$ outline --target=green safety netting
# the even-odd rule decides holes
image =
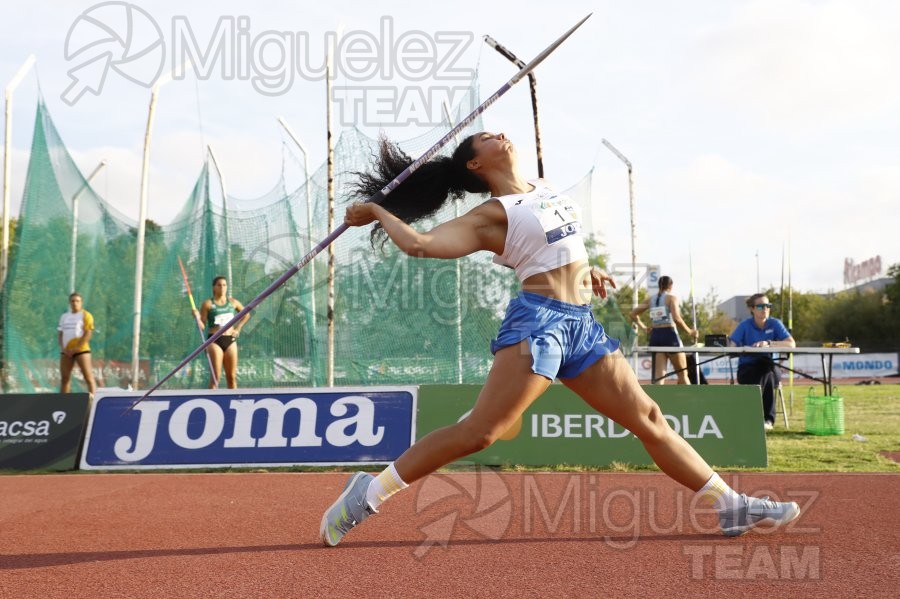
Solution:
[[[56,325],[65,310],[74,267],[74,286],[96,320],[91,353],[99,386],[127,387],[132,379],[135,302],[134,293],[137,223],[119,212],[89,184],[70,156],[42,100],[38,101],[31,153],[8,274],[2,292],[2,385],[7,393],[57,390],[59,382]],[[493,265],[487,252],[453,261],[411,259],[388,244],[383,250],[372,250],[367,229],[350,229],[335,242],[334,280],[333,375],[335,385],[483,382],[491,362],[489,343],[499,325],[506,304],[518,286],[512,271]],[[140,388],[147,388],[173,368],[200,343],[177,261],[183,260],[196,302],[208,297],[214,275],[230,276],[230,293],[247,304],[327,235],[327,170],[324,164],[293,188],[285,183],[286,159],[281,178],[271,192],[255,199],[223,198],[215,171],[204,165],[185,204],[171,224],[146,223],[138,365]],[[323,252],[255,309],[241,336],[238,378],[241,387],[320,386],[326,383],[328,359],[328,254]],[[342,131],[335,148],[336,215],[340,220],[354,172],[368,168],[378,141],[353,128]],[[204,387],[208,380],[208,366],[202,354],[168,381],[166,388]],[[625,336],[629,347],[633,334],[613,301],[597,307],[613,336]],[[410,156],[417,157],[447,132],[448,125],[399,143]],[[591,172],[568,191],[581,205],[586,223],[591,223],[591,177]],[[428,226],[474,207],[485,198],[469,195],[456,205],[447,205]],[[474,81],[466,98],[455,108],[454,121],[466,116],[479,102]],[[462,135],[482,130],[479,118]],[[72,389],[84,389],[76,368]]]

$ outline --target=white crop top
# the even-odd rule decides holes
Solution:
[[[508,227],[503,255],[494,255],[493,262],[513,268],[521,282],[538,273],[547,272],[579,260],[587,260],[587,255],[582,236],[579,209],[572,199],[551,189],[543,180],[529,181],[536,188],[531,192],[503,196],[496,198],[506,210]]]

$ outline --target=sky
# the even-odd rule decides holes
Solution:
[[[215,154],[231,195],[249,199],[263,196],[275,186],[282,171],[286,135],[276,119],[282,116],[305,146],[313,170],[326,159],[326,90],[321,73],[327,40],[337,40],[332,111],[336,131],[353,126],[402,141],[432,128],[442,100],[451,101],[477,68],[482,100],[513,76],[514,65],[482,41],[488,34],[526,62],[587,14],[593,16],[536,70],[545,177],[563,189],[593,172],[593,222],[585,224],[599,236],[621,283],[628,280],[632,240],[626,165],[601,142],[605,138],[632,163],[636,262],[656,265],[675,280],[675,294],[686,298],[692,279],[697,298],[713,294],[721,301],[789,280],[801,292],[825,292],[843,289],[845,258],[860,263],[880,255],[883,271],[900,260],[898,204],[900,195],[900,4],[891,0],[603,1],[541,2],[528,0],[454,3],[330,1],[211,2],[36,0],[25,11],[19,2],[0,0],[0,84],[7,86],[31,53],[37,60],[16,88],[12,104],[11,215],[19,212],[39,89],[70,153],[86,176],[103,159],[108,163],[94,181],[95,189],[127,217],[138,220],[142,155],[152,84],[176,69],[175,78],[159,86],[152,136],[147,217],[166,225],[189,196],[210,146]],[[506,133],[517,147],[524,175],[536,177],[533,118],[528,83],[520,83],[484,113],[485,128]],[[112,36],[128,39],[128,51]]]

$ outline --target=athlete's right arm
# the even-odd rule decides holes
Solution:
[[[457,258],[468,255],[480,250],[496,251],[496,235],[491,235],[493,226],[497,224],[488,205],[484,204],[459,217],[442,224],[425,233],[420,233],[379,205],[372,203],[354,204],[348,208],[345,223],[351,226],[360,226],[378,220],[386,233],[403,252],[413,257],[450,258]],[[502,254],[502,241],[500,249]]]
[[[208,313],[212,303],[208,299],[201,303],[199,318],[201,325],[205,326],[205,324],[208,320]]]
[[[633,322],[637,320],[640,314],[641,314],[649,308],[650,300],[646,300],[638,305],[630,312],[630,318]]]

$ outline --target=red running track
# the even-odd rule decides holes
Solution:
[[[322,548],[317,537],[321,514],[342,489],[347,473],[88,474],[0,476],[0,597],[520,597],[898,597],[900,585],[900,476],[893,474],[743,474],[723,477],[739,490],[799,501],[804,511],[799,519],[783,530],[728,539],[717,534],[714,514],[690,507],[694,497],[661,474],[560,473],[502,473],[481,471],[430,476],[397,496],[335,548]]]

